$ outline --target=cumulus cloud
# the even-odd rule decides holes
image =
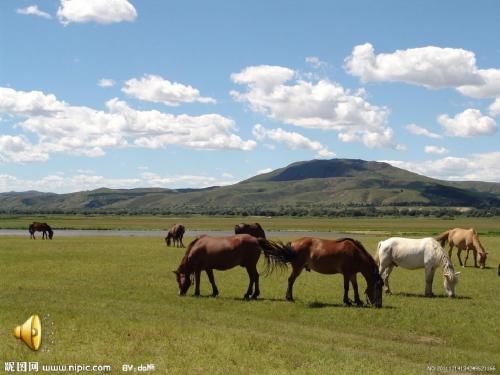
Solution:
[[[480,99],[484,98],[493,97],[500,97],[500,69],[481,69],[477,72],[483,82],[482,84],[472,85],[466,85],[458,87],[457,90],[463,94],[471,97]]]
[[[438,121],[444,128],[447,134],[451,136],[468,138],[473,136],[494,134],[497,129],[496,123],[494,119],[488,116],[484,115],[477,109],[466,109],[465,111],[457,114],[452,118],[445,114],[438,116]]]
[[[396,50],[395,52],[375,54],[374,47],[369,43],[355,46],[350,56],[345,59],[345,68],[347,72],[360,78],[363,82],[384,81],[404,82],[422,86],[432,89],[454,88],[464,95],[476,98],[500,97],[500,69],[479,69],[476,64],[476,58],[474,52],[456,48],[444,48],[432,46],[402,50]]]
[[[177,106],[182,103],[198,102],[205,103],[216,103],[215,99],[208,97],[202,97],[198,89],[196,89],[191,86],[167,80],[157,75],[146,75],[140,79],[133,78],[125,82],[125,85],[122,89],[123,92],[131,96],[141,100],[159,103],[162,103],[169,106]]]
[[[0,162],[28,163],[33,162],[41,162],[49,160],[49,155],[40,147],[29,142],[26,138],[22,136],[0,135]]]
[[[212,186],[220,186],[232,184],[238,182],[234,177],[223,176],[219,178],[211,176],[187,175],[162,176],[158,174],[150,172],[142,172],[139,177],[123,178],[111,178],[98,175],[91,171],[81,171],[77,174],[71,175],[66,175],[63,173],[57,173],[36,179],[24,179],[8,174],[0,174],[0,192],[36,190],[43,192],[65,193],[86,190],[92,190],[104,187],[111,188],[119,188],[128,189],[142,187],[156,187],[176,189],[177,188],[200,188]]]
[[[497,98],[489,107],[489,112],[491,116],[495,116],[495,117],[500,115],[500,98]]]
[[[426,152],[424,153],[435,154],[445,154],[449,152],[449,150],[448,149],[444,147],[432,146],[425,146],[424,151]]]
[[[33,134],[38,137],[37,149],[43,150],[47,153],[63,153],[90,156],[92,157],[104,155],[107,148],[131,147],[162,148],[172,145],[178,145],[194,149],[203,149],[207,150],[222,149],[251,150],[256,146],[256,142],[252,140],[245,141],[235,134],[237,130],[233,120],[217,114],[208,114],[197,116],[192,116],[185,114],[175,115],[154,110],[146,111],[135,110],[126,103],[116,98],[109,100],[106,104],[107,111],[97,110],[83,106],[73,106],[59,100],[54,96],[35,91],[29,92],[18,91],[8,88],[0,88],[0,112],[21,118],[16,127]]]
[[[108,24],[126,21],[134,21],[137,16],[137,12],[134,6],[128,0],[60,0],[60,5],[57,12],[58,19],[62,24],[94,22],[102,24]]]
[[[98,81],[98,86],[102,87],[103,88],[107,88],[112,87],[115,85],[115,81],[111,79],[103,78]]]
[[[274,170],[271,168],[267,168],[259,170],[256,173],[256,175],[264,174],[272,172]]]
[[[423,86],[429,88],[436,89],[448,87],[456,87],[466,85],[475,85],[484,83],[477,72],[475,56],[473,52],[452,48],[443,48],[432,46],[402,50],[397,50],[392,53],[382,53],[375,55],[373,44],[367,43],[362,45],[355,46],[351,54],[345,61],[345,68],[350,74],[360,77],[363,82],[378,81],[400,81]]]
[[[284,67],[263,65],[248,67],[236,74],[232,74],[231,78],[235,83],[247,85],[247,92],[230,91],[235,100],[248,103],[251,110],[262,113],[271,118],[285,123],[305,128],[312,128],[337,131],[341,133],[339,137],[342,141],[358,140],[364,142],[369,147],[385,147],[392,144],[393,131],[385,125],[388,114],[388,108],[373,105],[365,100],[363,90],[353,93],[349,90],[343,88],[340,84],[326,80],[308,81],[300,79],[290,82],[293,78],[298,76],[297,72]]]
[[[334,157],[335,153],[329,151],[327,147],[316,141],[313,141],[306,137],[296,132],[289,132],[280,128],[274,129],[267,129],[257,123],[252,130],[253,135],[259,140],[270,139],[285,144],[288,148],[293,150],[302,149],[308,149],[317,152],[317,156],[322,157]]]
[[[386,162],[394,166],[412,171],[419,174],[441,179],[450,180],[463,180],[500,182],[500,152],[490,152],[488,153],[480,153],[468,155],[467,157],[446,157],[441,159],[418,162],[411,162],[392,160],[386,160]]]
[[[312,66],[312,67],[317,69],[320,68],[327,66],[327,63],[324,61],[315,56],[310,56],[305,58],[305,61]]]
[[[39,9],[37,5],[31,5],[29,6],[24,8],[20,8],[15,11],[19,14],[26,15],[31,15],[40,17],[48,19],[52,18],[50,14]]]
[[[409,124],[405,127],[409,132],[415,135],[425,136],[425,137],[437,139],[442,138],[442,136],[438,134],[432,132],[427,129],[424,128],[416,125],[417,124]]]

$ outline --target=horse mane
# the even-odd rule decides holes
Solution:
[[[439,259],[439,264],[442,266],[443,270],[443,276],[445,276],[450,282],[454,282],[456,277],[455,270],[450,258],[446,253],[442,247],[438,245],[439,246],[435,246],[435,250],[437,251]]]
[[[206,235],[204,235],[196,237],[190,244],[189,244],[183,257],[178,268],[178,271],[180,272],[189,273],[190,275],[195,271],[191,272],[185,272],[186,270],[186,265],[188,261],[189,255],[191,251],[194,246],[201,238],[205,236]],[[184,270],[182,271],[181,272],[181,267]]]
[[[349,241],[355,244],[367,258],[369,263],[377,270],[377,275],[378,273],[378,267],[377,263],[373,257],[366,249],[361,242],[352,238],[345,237],[340,239],[335,240],[335,242],[338,242]]]

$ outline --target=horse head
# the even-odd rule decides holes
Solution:
[[[478,262],[481,269],[484,269],[486,264],[487,254],[489,253],[485,252],[478,252],[477,257],[477,262]]]
[[[367,283],[367,287],[365,291],[367,298],[367,303],[368,303],[378,308],[382,307],[382,291],[384,283],[379,273],[378,269],[374,268],[373,276]]]
[[[179,292],[179,296],[183,296],[186,294],[190,287],[192,283],[192,275],[189,274],[178,269],[178,270],[173,271],[174,274],[176,274],[176,280],[178,284]]]
[[[449,297],[455,297],[455,288],[458,282],[458,277],[460,273],[461,272],[455,272],[454,269],[450,268],[450,269],[445,270],[443,274],[444,278],[444,287]]]

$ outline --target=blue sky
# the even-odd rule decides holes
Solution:
[[[500,4],[496,1],[415,1],[411,2],[391,1],[270,1],[240,2],[212,1],[64,0],[5,0],[0,3],[0,191],[27,190],[66,192],[104,187],[197,187],[234,183],[263,171],[282,167],[294,161],[336,157],[386,161],[415,172],[444,179],[500,181],[500,155],[498,121],[500,114],[500,47],[498,43]]]

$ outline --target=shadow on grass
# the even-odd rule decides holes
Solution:
[[[439,298],[448,299],[446,298],[461,300],[468,300],[472,299],[471,297],[467,296],[461,296],[449,297],[446,295],[441,294],[439,295],[435,295],[431,297],[425,296],[424,294],[410,293],[401,292],[397,293],[392,293],[392,296],[405,297],[419,298],[436,299],[434,298],[441,299]]]
[[[328,307],[343,308],[360,309],[367,308],[371,308],[375,309],[376,308],[369,305],[357,306],[356,305],[350,306],[348,306],[344,305],[346,304],[334,303],[324,303],[316,301],[308,304],[309,309],[310,308],[324,308]],[[382,305],[381,309],[393,309],[396,307],[392,306],[386,306]]]

